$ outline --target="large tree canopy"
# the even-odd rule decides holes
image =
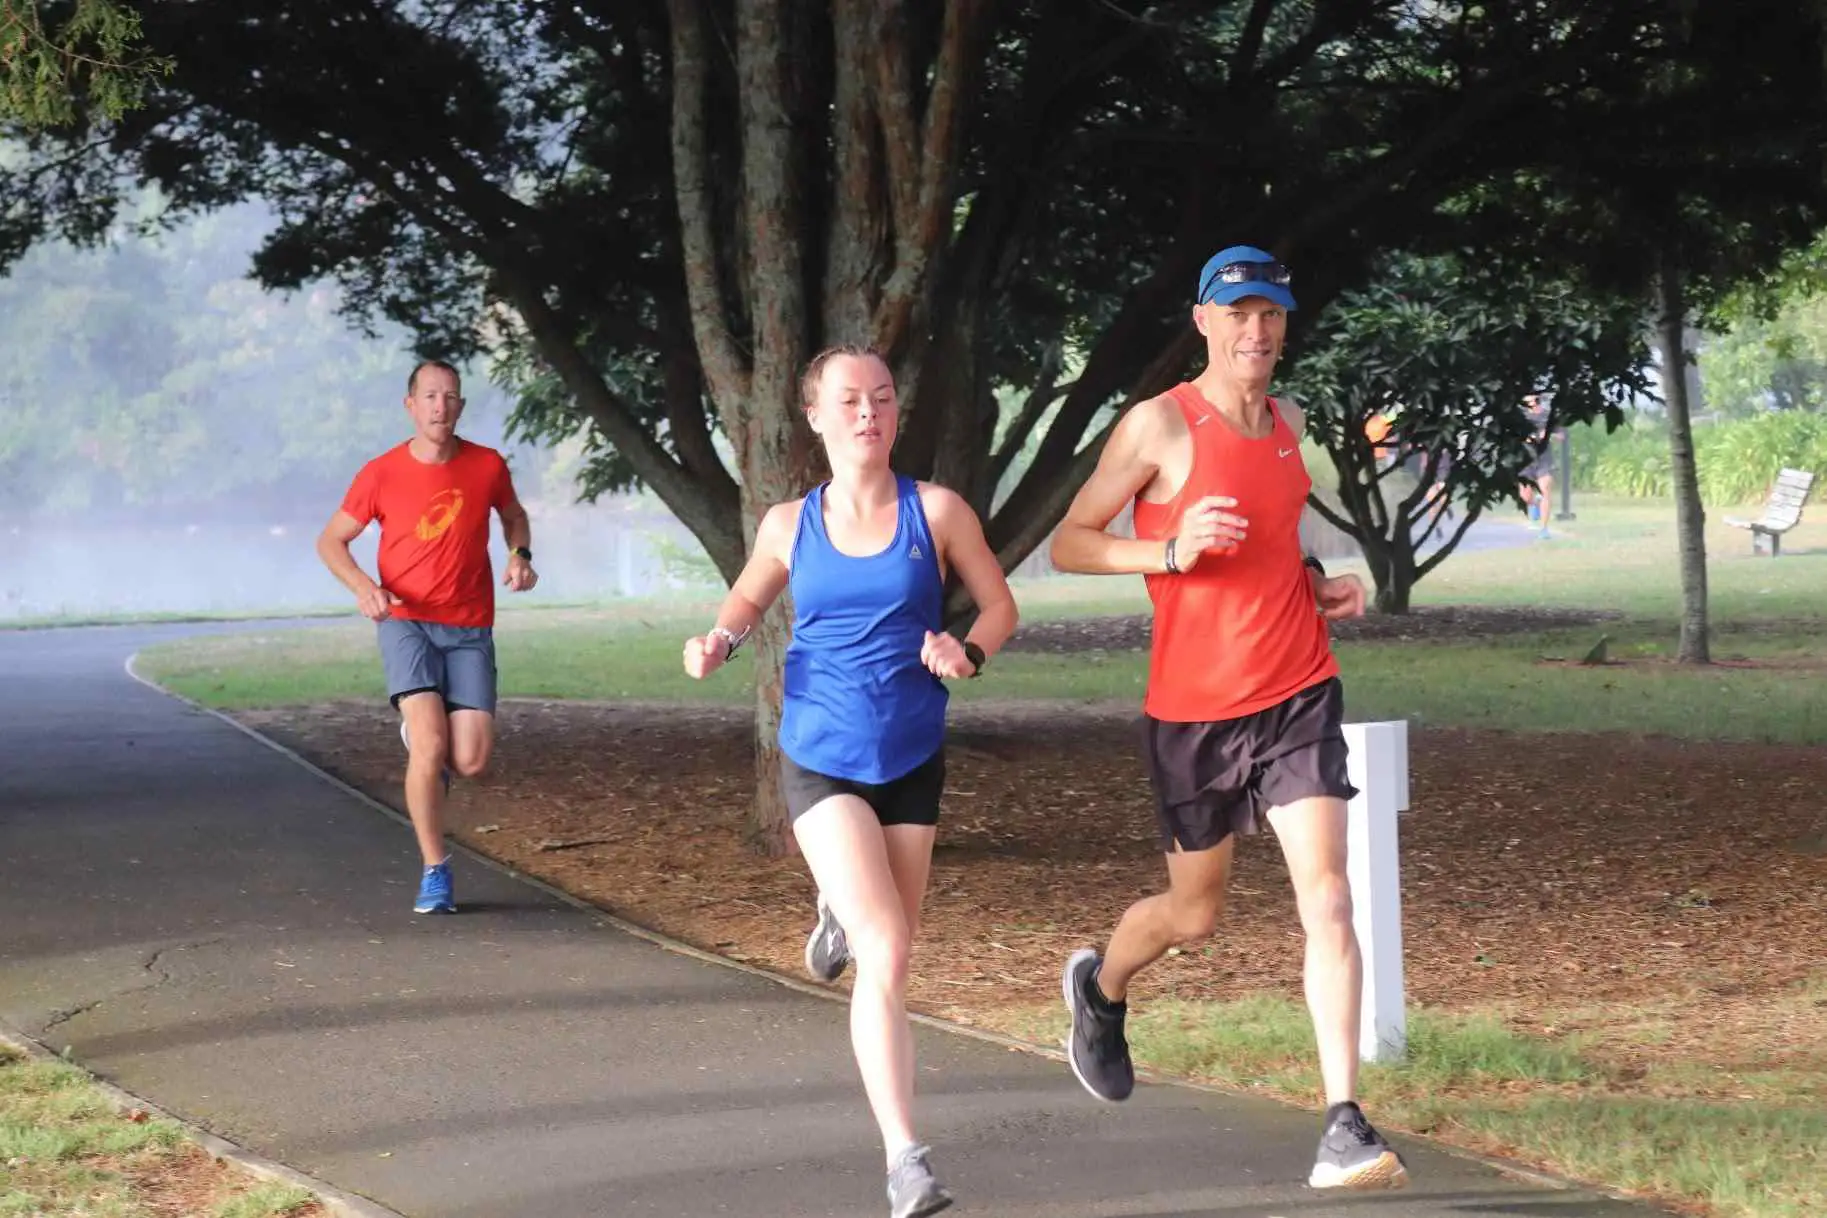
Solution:
[[[1316,498],[1315,509],[1361,545],[1375,583],[1378,609],[1405,613],[1413,584],[1440,565],[1487,507],[1516,498],[1523,475],[1555,429],[1604,417],[1612,428],[1622,423],[1624,407],[1648,390],[1643,302],[1597,295],[1566,280],[1541,280],[1529,267],[1507,265],[1488,249],[1447,257],[1391,259],[1375,282],[1336,298],[1311,327],[1289,383],[1301,402],[1310,403],[1308,429],[1326,450],[1338,474],[1338,508]],[[1546,426],[1528,417],[1524,400],[1539,395],[1549,407]],[[1367,425],[1378,415],[1392,424],[1387,438],[1373,447]],[[1429,555],[1418,557],[1423,543],[1438,534],[1443,540]]]
[[[0,121],[28,128],[68,124],[87,111],[112,120],[139,103],[147,78],[170,70],[170,60],[148,52],[140,39],[140,21],[132,8],[115,0],[0,0]]]
[[[1741,189],[1711,167],[1747,135],[1741,54],[1762,54],[1757,77],[1789,110],[1750,141],[1771,169],[1741,188],[1818,192],[1819,36],[1816,5],[1697,3],[1535,0],[1493,6],[1404,0],[1217,0],[1207,3],[817,0],[156,0],[140,5],[150,45],[178,54],[178,69],[117,125],[60,130],[7,175],[2,257],[55,228],[78,236],[104,231],[124,185],[156,181],[178,215],[260,195],[285,217],[254,266],[272,287],[335,278],[356,315],[404,321],[430,353],[497,352],[524,393],[521,424],[540,437],[590,430],[595,487],[644,482],[695,532],[726,577],[734,576],[759,508],[802,489],[818,467],[793,391],[800,363],[824,342],[867,339],[888,351],[906,403],[898,464],[956,487],[985,511],[991,544],[1011,566],[1045,540],[1094,458],[1113,410],[1182,376],[1197,350],[1186,318],[1198,265],[1214,248],[1240,240],[1272,247],[1296,265],[1303,309],[1317,310],[1391,251],[1458,248],[1505,225],[1548,231],[1613,184],[1606,165],[1629,165],[1665,111],[1708,117],[1655,154],[1711,191]],[[1730,7],[1747,33],[1698,37],[1669,20],[1675,9],[1709,22]],[[1541,261],[1591,260],[1595,248],[1544,243]],[[1017,452],[1032,455],[999,504],[991,497]],[[769,669],[780,637],[764,630],[758,660]],[[1620,260],[1618,278],[1642,280],[1639,261]],[[775,689],[763,680],[763,742]]]

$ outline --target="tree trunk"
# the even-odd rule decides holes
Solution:
[[[1669,424],[1671,452],[1671,481],[1676,503],[1683,600],[1677,661],[1690,664],[1710,664],[1704,510],[1700,495],[1692,434],[1683,292],[1678,272],[1666,266],[1659,280],[1661,310],[1658,325],[1661,372]]]
[[[752,662],[755,666],[755,801],[749,836],[753,846],[768,856],[776,857],[793,853],[796,847],[780,787],[780,752],[777,741],[782,701],[784,656],[791,637],[792,608],[790,594],[784,594],[751,635]]]
[[[1416,577],[1416,567],[1412,545],[1399,541],[1388,543],[1374,595],[1373,606],[1376,612],[1384,614],[1406,614],[1410,611],[1412,590]]]
[[[946,0],[937,40],[912,64],[907,4],[882,0],[845,0],[831,7],[833,60],[824,76],[811,58],[813,7],[793,0],[736,0],[733,9],[735,122],[712,113],[713,81],[729,70],[729,32],[714,21],[710,0],[670,0],[673,168],[688,312],[706,387],[736,456],[746,552],[768,507],[803,495],[823,474],[823,456],[804,421],[797,395],[800,370],[818,345],[870,341],[887,354],[912,416],[917,414],[930,279],[943,271],[955,203],[954,162],[987,7],[981,0]],[[756,689],[754,844],[771,855],[789,853],[794,845],[779,788],[778,732],[784,654],[791,635],[791,597],[783,595],[752,636]],[[830,142],[836,176],[814,171]]]

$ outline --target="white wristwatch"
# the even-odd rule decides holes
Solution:
[[[739,633],[734,632],[721,626],[715,626],[709,633],[709,637],[719,637],[725,640],[727,645],[725,660],[732,658],[738,649],[748,636],[750,631],[747,627]]]

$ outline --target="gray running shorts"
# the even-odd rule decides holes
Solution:
[[[421,692],[440,692],[447,710],[469,709],[495,713],[497,694],[497,677],[492,627],[460,627],[400,618],[389,618],[378,623],[377,634],[391,704],[397,707],[402,697]]]

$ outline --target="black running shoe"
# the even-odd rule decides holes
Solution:
[[[1069,958],[1062,977],[1063,996],[1071,1016],[1071,1030],[1065,1043],[1074,1075],[1093,1096],[1110,1103],[1126,1099],[1134,1089],[1134,1072],[1124,1032],[1126,1004],[1111,1004],[1095,989],[1095,978],[1100,958],[1094,950],[1082,949]]]
[[[1314,1189],[1344,1189],[1365,1190],[1402,1188],[1409,1182],[1404,1162],[1367,1120],[1356,1104],[1339,1104],[1330,1109],[1327,1127],[1322,1137],[1309,1183]]]

